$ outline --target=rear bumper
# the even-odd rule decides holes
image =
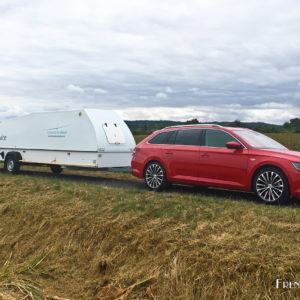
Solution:
[[[139,178],[143,178],[143,164],[139,163],[133,158],[131,162],[131,165],[132,175],[137,177]]]

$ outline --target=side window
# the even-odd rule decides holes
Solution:
[[[200,146],[200,142],[202,130],[200,129],[187,129],[183,130],[178,130],[178,132],[175,140],[175,144],[178,145],[185,145],[196,146]]]
[[[204,132],[206,132],[205,137],[205,141],[204,146],[212,147],[225,148],[226,148],[226,143],[231,141],[235,141],[238,142],[234,137],[227,133],[221,130],[216,130],[208,129]]]
[[[153,144],[173,144],[176,133],[175,131],[164,131],[166,132],[162,132],[153,137],[148,143]]]
[[[167,144],[173,144],[175,143],[175,139],[177,134],[177,130],[175,131],[174,129],[173,131],[169,131],[169,135],[168,139]]]

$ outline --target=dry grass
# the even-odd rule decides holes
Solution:
[[[117,189],[18,176],[0,175],[0,265],[4,265],[7,260],[15,267],[10,280],[33,284],[42,295],[52,295],[74,299],[234,299],[299,299],[299,289],[275,289],[275,279],[280,278],[293,281],[300,280],[300,215],[299,206],[291,207],[272,207],[251,202],[226,199],[216,199],[199,192],[195,194],[161,193]],[[0,292],[13,295],[21,292],[13,287],[7,288],[2,285]]]

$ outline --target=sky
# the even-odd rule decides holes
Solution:
[[[111,109],[119,113],[122,118],[129,120],[184,120],[195,118],[201,121],[231,121],[235,120],[281,124],[292,118],[300,117],[300,1],[296,0],[185,0],[109,0],[63,0],[0,0],[0,120],[40,111],[75,110],[85,108]]]

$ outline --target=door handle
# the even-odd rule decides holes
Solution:
[[[210,156],[207,154],[203,154],[202,153],[201,158],[208,158]]]
[[[169,155],[173,155],[173,152],[167,152],[164,154]]]

